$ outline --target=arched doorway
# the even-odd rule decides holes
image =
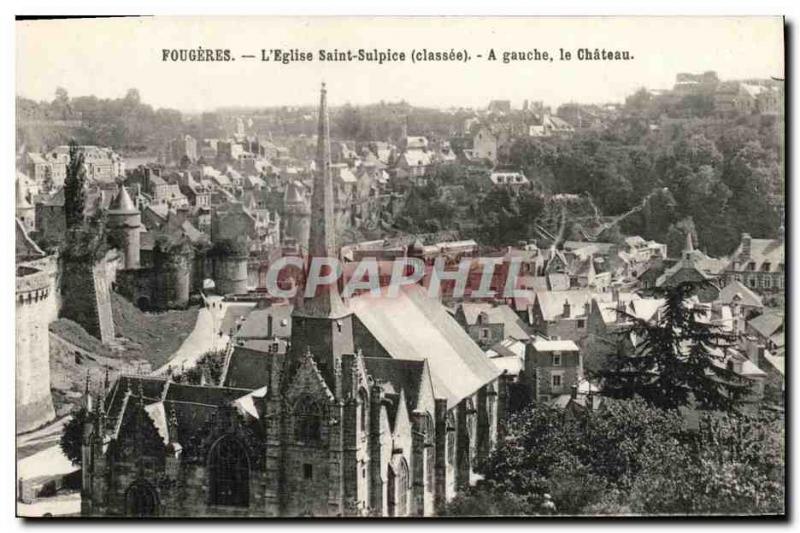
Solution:
[[[141,481],[137,481],[132,484],[126,492],[125,499],[125,515],[131,517],[150,517],[157,516],[158,512],[158,499],[155,490],[148,483]]]
[[[224,436],[214,444],[209,454],[210,494],[210,504],[217,505],[248,507],[250,502],[250,472],[248,455],[245,447],[238,439],[232,436]]]

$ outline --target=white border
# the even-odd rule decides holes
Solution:
[[[0,24],[0,67],[3,73],[0,109],[0,200],[4,203],[6,235],[14,235],[12,226],[14,166],[14,91],[15,52],[14,15],[71,15],[92,13],[107,15],[151,14],[172,15],[230,14],[297,15],[617,15],[785,15],[793,35],[786,69],[789,74],[797,74],[796,42],[798,38],[800,2],[787,0],[737,0],[700,2],[685,0],[639,2],[631,0],[567,0],[528,5],[508,0],[402,0],[342,1],[308,0],[256,2],[240,1],[211,1],[148,0],[115,2],[101,1],[12,1],[2,2]],[[0,492],[0,514],[4,531],[16,531],[27,526],[24,521],[14,518],[14,396],[12,383],[14,342],[12,294],[13,272],[13,237],[1,241],[3,248],[0,281],[5,299],[0,308],[0,322],[3,326],[3,366],[2,403],[5,407],[0,457],[7,473]],[[605,529],[638,527],[677,528],[687,531],[739,527],[762,527],[766,524],[749,522],[716,524],[708,523],[639,523],[582,521],[567,524],[532,522],[496,522],[497,526],[504,528],[569,531],[578,531],[599,526]],[[242,527],[300,531],[321,528],[382,528],[412,527],[422,530],[466,528],[474,529],[494,525],[486,522],[420,522],[396,523],[367,521],[363,523],[295,523],[236,522],[233,527]],[[230,527],[226,524],[211,521],[203,523],[148,523],[142,525],[154,531]],[[35,524],[37,528],[111,528],[137,526],[134,522],[121,523],[80,521],[71,524],[61,521],[51,525]],[[792,155],[792,170],[797,167],[798,139],[795,129],[788,152]],[[786,117],[793,125],[797,99],[797,82],[791,81],[791,116]],[[791,185],[790,212],[796,216],[800,188]],[[796,250],[800,237],[792,218],[790,225],[792,251]],[[798,457],[791,453],[792,474],[788,480],[797,480]],[[793,268],[790,299],[796,304],[797,287]],[[793,307],[792,330],[800,331],[797,309]],[[796,370],[799,365],[795,362],[792,367],[791,383],[796,383]],[[713,53],[713,42],[708,50],[697,53]],[[55,61],[58,53],[57,45],[52,52]],[[793,413],[796,401],[787,412]]]

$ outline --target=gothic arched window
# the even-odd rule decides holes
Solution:
[[[360,427],[359,428],[363,435],[367,435],[369,428],[368,421],[369,423],[369,399],[367,393],[364,389],[360,389],[358,393],[359,403],[359,407],[360,412],[358,414]]]
[[[446,428],[447,461],[451,464],[455,464],[456,438],[456,429],[455,418],[452,412],[447,415]]]
[[[209,455],[210,487],[210,504],[215,505],[221,505],[247,507],[250,502],[250,477],[249,460],[245,446],[236,438],[232,436],[224,436],[213,445]]]
[[[392,464],[390,464],[388,474],[388,500],[387,504],[389,516],[406,516],[408,512],[409,472],[406,460],[402,456]]]
[[[294,413],[295,435],[296,440],[303,443],[318,443],[321,439],[321,429],[322,411],[319,405],[314,399],[309,396],[304,396],[295,404]]]
[[[157,516],[158,499],[155,491],[147,482],[137,481],[132,484],[125,493],[125,515],[129,517],[150,517]]]
[[[426,483],[429,490],[433,490],[434,484],[435,437],[433,420],[430,415],[426,415],[424,419],[424,447],[426,475]]]

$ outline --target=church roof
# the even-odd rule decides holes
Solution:
[[[409,410],[413,411],[417,406],[424,373],[425,361],[395,359],[384,357],[363,357],[364,363],[367,373],[375,379],[392,384],[397,394],[401,389],[404,391]]]
[[[242,346],[236,346],[233,351],[230,357],[225,374],[224,386],[241,388],[253,390],[266,385],[268,380],[266,359],[271,355],[263,351],[257,350]]]
[[[440,303],[426,294],[424,289],[417,285],[409,285],[401,288],[396,296],[386,294],[388,287],[380,297],[366,294],[350,299],[350,309],[374,338],[392,358],[404,360],[428,360],[432,378],[435,397],[447,399],[449,407],[454,405],[497,377],[500,372],[486,357],[484,353]]]
[[[165,443],[172,442],[187,442],[199,431],[214,412],[221,406],[231,404],[252,392],[246,389],[226,387],[206,386],[175,383],[167,379],[148,376],[133,376],[123,375],[117,379],[106,397],[106,412],[108,419],[108,429],[115,438],[124,414],[131,406],[138,404],[140,396],[145,410]]]

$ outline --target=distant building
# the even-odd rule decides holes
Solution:
[[[493,185],[504,187],[518,188],[529,184],[529,181],[522,172],[500,171],[492,171],[489,176],[489,179]]]
[[[179,137],[169,142],[168,147],[168,152],[171,157],[171,161],[179,164],[186,158],[189,162],[193,163],[197,161],[198,157],[198,151],[197,140],[188,134]]]
[[[727,279],[739,281],[754,291],[765,293],[782,292],[785,287],[785,246],[783,236],[776,239],[755,239],[745,232],[741,238],[740,244],[731,256],[730,262],[725,268],[724,274]]]
[[[575,342],[568,340],[536,339],[526,347],[524,367],[524,375],[521,382],[529,388],[531,397],[538,401],[547,401],[567,393],[583,379],[583,365],[580,350]]]

